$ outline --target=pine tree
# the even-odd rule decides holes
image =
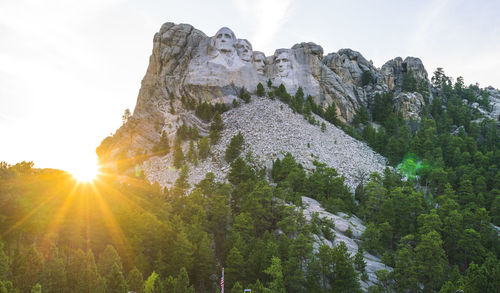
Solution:
[[[169,143],[167,135],[165,131],[162,131],[162,133],[159,142],[156,144],[154,146],[152,150],[154,153],[158,153],[159,156],[163,156],[167,154],[169,151]]]
[[[256,95],[260,97],[264,97],[265,95],[265,90],[263,85],[259,82],[257,86]]]
[[[63,293],[67,288],[67,277],[66,272],[65,261],[61,256],[54,255],[45,265],[43,273],[43,280],[42,284],[43,284],[44,291],[50,292]]]
[[[156,272],[153,271],[146,281],[145,284],[145,293],[160,293],[160,290],[158,290],[159,284],[160,283],[159,276]]]
[[[188,161],[194,163],[194,159],[196,158],[196,151],[194,146],[194,142],[192,141],[189,142],[189,147],[188,151],[187,156],[186,155]]]
[[[98,264],[98,270],[100,275],[108,279],[113,269],[114,264],[117,264],[120,271],[122,270],[122,265],[120,257],[117,252],[113,245],[108,244],[102,253],[100,254]]]
[[[198,144],[198,153],[201,160],[205,160],[208,156],[210,153],[210,146],[209,141],[207,137],[202,137],[204,138],[201,138]]]
[[[128,291],[128,287],[122,272],[118,264],[114,263],[111,271],[107,279],[107,283],[106,290],[108,292],[119,293],[123,293]]]
[[[194,293],[195,291],[193,287],[194,286],[189,286],[189,278],[186,270],[183,266],[180,270],[175,282],[174,289],[173,293]]]
[[[227,162],[230,162],[240,155],[242,148],[244,140],[243,136],[241,132],[238,132],[238,134],[232,137],[230,142],[227,146],[225,154],[225,158]]]
[[[183,166],[185,158],[184,159],[184,154],[183,152],[179,141],[176,141],[176,143],[174,147],[174,167],[179,168],[180,168]]]
[[[271,264],[265,271],[265,273],[269,275],[271,279],[271,280],[268,285],[269,289],[273,292],[280,293],[284,293],[286,292],[283,279],[283,274],[282,269],[281,262],[280,258],[272,256]]]
[[[336,106],[334,102],[332,102],[327,108],[325,112],[325,120],[335,125],[339,124],[338,123]]]
[[[424,285],[425,291],[438,290],[444,282],[446,261],[445,257],[445,253],[442,247],[442,241],[439,233],[435,231],[432,231],[421,236],[421,240],[415,249],[415,252],[417,264],[417,273],[419,280]]]
[[[321,124],[321,131],[324,132],[326,131],[326,125],[323,121]]]
[[[143,293],[144,291],[144,282],[142,273],[136,268],[138,267],[135,267],[128,273],[127,278],[127,283],[129,290],[138,293]]]
[[[0,241],[0,280],[2,280],[6,279],[6,275],[9,269],[9,260],[7,255],[4,250],[4,243]]]
[[[36,285],[32,287],[30,292],[33,293],[42,293],[42,287],[38,282]]]
[[[245,103],[249,103],[251,99],[251,97],[249,93],[248,93],[244,87],[242,87],[240,91],[239,97],[243,100],[244,100]]]
[[[232,288],[232,287],[236,281],[242,281],[244,277],[245,262],[241,253],[235,246],[230,251],[226,261],[225,276],[225,282],[228,288]]]
[[[31,246],[27,252],[20,256],[16,256],[20,259],[14,263],[13,273],[16,287],[25,292],[29,291],[36,283],[40,282],[42,274],[44,262],[43,256],[41,254],[35,246]]]
[[[224,126],[222,119],[218,111],[214,114],[213,121],[210,126],[210,132],[209,136],[211,140],[211,143],[214,144],[219,140],[220,136],[220,132],[223,130]]]
[[[181,189],[185,190],[191,187],[188,181],[189,173],[189,166],[186,164],[184,164],[179,174],[179,176],[175,182],[174,186]]]
[[[234,285],[231,290],[231,293],[241,293],[243,292],[243,288],[241,284],[237,281]]]

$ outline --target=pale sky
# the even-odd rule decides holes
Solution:
[[[463,76],[466,84],[478,82],[482,87],[491,85],[500,89],[500,1],[397,0],[373,1],[254,0],[212,1],[188,1],[56,0],[25,1],[21,0],[1,0],[0,6],[0,160],[12,164],[24,160],[33,160],[36,167],[47,167],[72,170],[95,160],[95,149],[103,138],[112,133],[121,125],[121,116],[126,108],[134,108],[141,80],[145,73],[152,48],[153,36],[165,22],[188,23],[210,36],[223,26],[231,27],[238,38],[247,38],[255,49],[270,55],[278,48],[289,48],[298,42],[311,41],[323,46],[325,54],[344,48],[350,48],[360,52],[378,68],[394,57],[415,56],[421,58],[430,76],[437,67],[443,67],[448,76]]]

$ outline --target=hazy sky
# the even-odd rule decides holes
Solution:
[[[141,80],[145,73],[152,48],[153,35],[164,22],[189,23],[211,36],[222,26],[231,27],[238,38],[249,39],[255,49],[270,55],[278,48],[288,48],[299,42],[312,41],[322,46],[326,54],[344,48],[351,48],[360,52],[378,67],[393,57],[415,56],[421,58],[430,76],[436,67],[443,67],[451,77],[464,76],[466,84],[478,82],[482,86],[500,86],[500,1],[449,1],[443,0],[399,1],[351,1],[273,0],[193,1],[138,1],[104,0],[67,1],[45,0],[35,1],[1,0],[0,8],[0,160],[14,163],[23,160],[33,160],[36,167],[49,167],[71,170],[83,164],[95,161],[95,149],[103,138],[116,130],[121,125],[121,116],[126,108],[133,110]]]

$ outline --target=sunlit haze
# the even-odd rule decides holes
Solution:
[[[96,160],[83,160],[74,162],[72,166],[68,167],[67,171],[79,182],[90,182],[94,180],[97,176],[99,172],[99,168]]]
[[[78,171],[95,172],[95,149],[101,141],[121,125],[121,116],[126,108],[133,110],[139,88],[147,67],[154,34],[164,22],[189,23],[211,36],[222,26],[230,27],[238,38],[245,38],[252,42],[253,48],[270,55],[278,48],[288,48],[299,42],[312,41],[322,46],[326,54],[344,48],[351,48],[360,52],[377,67],[381,67],[386,61],[395,57],[415,56],[421,58],[430,76],[436,67],[443,67],[447,75],[454,77],[463,76],[467,84],[478,82],[482,86],[500,87],[500,1],[494,1],[313,1],[299,0],[255,1],[245,0],[223,1],[132,1],[110,0],[75,1],[12,1],[0,2],[0,132],[2,136],[0,147],[0,160],[12,164],[24,160],[34,161],[36,167],[48,167],[66,170],[79,177]]]

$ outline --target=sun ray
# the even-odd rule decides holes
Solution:
[[[1,234],[3,236],[7,235],[19,227],[34,216],[40,209],[44,207],[51,201],[58,197],[58,190],[54,188],[50,188],[46,193],[47,196],[34,205],[37,205],[29,211],[25,216],[18,220],[8,229]],[[36,183],[43,182],[45,179],[41,176],[36,178],[36,179],[29,183],[22,183],[23,186],[26,187]],[[49,181],[58,182],[63,181],[68,177],[63,174],[52,179]],[[64,188],[58,184],[54,184],[57,188],[63,190]]]
[[[48,228],[42,241],[42,247],[48,250],[50,243],[51,237],[56,236],[59,232],[62,223],[65,219],[65,217],[74,199],[76,192],[79,187],[79,184],[74,184],[69,194],[65,198],[63,203],[54,216]]]
[[[94,191],[94,195],[97,202],[100,210],[103,216],[103,219],[107,229],[112,239],[112,242],[125,249],[124,253],[125,253],[124,257],[129,261],[132,261],[131,256],[131,247],[126,238],[120,226],[117,222],[115,218],[103,196],[99,190],[95,185],[90,185]]]

